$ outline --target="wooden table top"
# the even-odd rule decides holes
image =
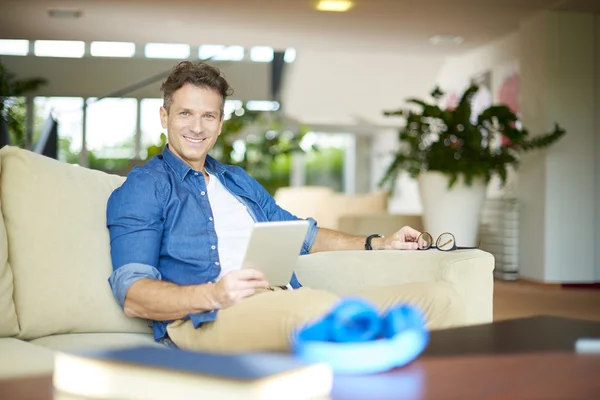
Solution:
[[[331,400],[398,399],[551,399],[600,399],[600,355],[586,355],[556,352],[552,353],[505,354],[497,355],[441,356],[422,357],[406,367],[382,374],[359,376],[340,376],[336,378]],[[51,375],[14,379],[0,380],[0,400],[66,400],[69,396],[54,396]]]
[[[578,399],[600,399],[600,355],[580,355],[572,353],[530,353],[524,354],[453,356],[438,356],[422,357],[408,366],[386,373],[371,376],[351,377],[341,377],[336,380],[332,398],[336,400],[383,399],[540,399],[548,400],[555,399],[573,400]]]
[[[581,338],[600,337],[600,322],[552,316],[536,316],[523,318],[499,321],[491,323],[432,331],[430,335],[430,341],[422,356],[458,355],[462,356],[472,354],[502,354],[544,352],[575,352],[575,341]]]

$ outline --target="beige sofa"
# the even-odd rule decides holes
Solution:
[[[53,349],[93,347],[109,347],[154,343],[146,320],[126,318],[113,298],[107,280],[111,272],[109,237],[105,224],[105,206],[109,195],[125,178],[58,162],[30,152],[6,146],[0,152],[0,327],[0,377],[48,373],[53,368]],[[493,257],[488,253],[477,251],[443,253],[438,251],[388,252],[349,251],[302,256],[296,273],[301,282],[308,286],[327,289],[342,294],[356,289],[406,282],[448,282],[463,296],[467,319],[456,324],[472,324],[492,321]]]

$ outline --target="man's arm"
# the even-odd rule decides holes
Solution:
[[[138,280],[130,286],[124,304],[125,314],[131,317],[140,317],[155,320],[166,321],[180,319],[190,314],[195,314],[229,307],[256,293],[257,291],[266,289],[269,285],[262,272],[251,269],[244,269],[230,272],[226,274],[216,283],[180,286],[169,282],[147,279]]]
[[[308,232],[303,245],[303,251],[306,253],[313,253],[326,251],[349,250],[364,250],[365,246],[366,236],[359,236],[346,234],[338,231],[317,227],[317,222],[311,218],[307,218],[310,223]],[[421,233],[410,227],[406,226],[387,238],[373,238],[371,242],[371,247],[375,250],[401,250],[418,249],[419,245],[416,242]],[[270,221],[279,221],[300,219],[288,211],[280,207],[262,185],[253,178],[248,175],[252,181],[259,197],[259,202],[263,209],[267,210],[267,216]],[[240,170],[247,174],[241,167]]]
[[[215,284],[181,286],[168,282],[145,278],[134,282],[129,288],[124,304],[125,314],[129,317],[139,317],[159,321],[166,321],[180,319],[190,314],[200,313],[220,308],[220,304],[216,301]]]
[[[364,250],[365,246],[366,236],[361,236],[351,235],[325,228],[319,228],[316,235],[314,243],[310,251],[312,253],[328,251],[349,250]],[[371,246],[375,250],[381,249],[383,238],[373,238],[371,242]]]
[[[366,236],[361,236],[351,235],[336,231],[324,228],[318,228],[313,246],[310,250],[310,253],[329,251],[350,250],[364,250],[365,246]],[[418,245],[416,241],[420,233],[412,228],[408,227],[404,227],[389,237],[381,238],[373,238],[371,242],[371,247],[375,250],[404,250],[417,249]]]

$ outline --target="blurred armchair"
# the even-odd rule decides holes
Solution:
[[[318,186],[302,186],[298,187],[284,187],[277,190],[274,197],[277,203],[282,207],[297,216],[303,218],[311,217],[317,220],[319,226],[344,232],[349,234],[362,235],[377,233],[388,235],[396,231],[403,226],[408,225],[418,230],[422,230],[422,221],[420,215],[392,214],[388,212],[388,192],[381,191],[364,194],[349,195],[335,192],[330,188]]]

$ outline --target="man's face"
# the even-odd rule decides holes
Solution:
[[[169,149],[187,164],[194,169],[203,171],[206,156],[215,144],[221,132],[223,122],[221,112],[222,99],[219,93],[212,89],[203,88],[187,83],[172,94],[172,101],[168,112],[163,106],[160,111],[162,127],[167,130]]]

